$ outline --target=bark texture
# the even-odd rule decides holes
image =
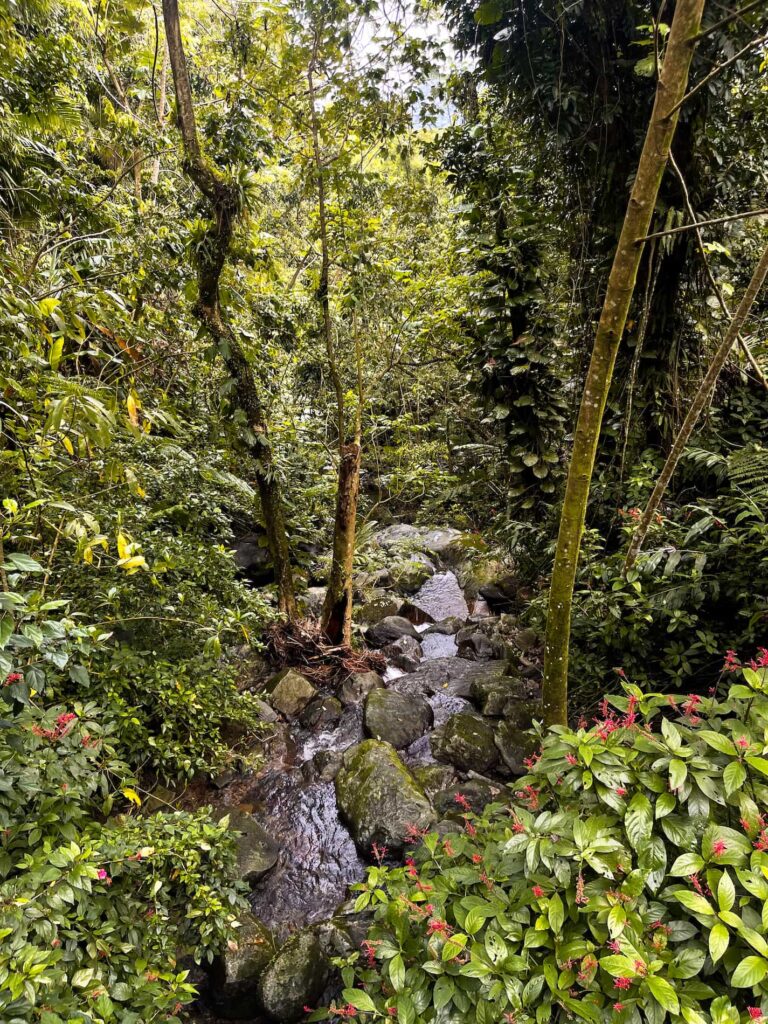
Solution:
[[[546,724],[566,724],[568,660],[573,592],[591,482],[602,421],[618,349],[625,327],[643,250],[641,241],[648,233],[677,122],[677,106],[685,94],[694,47],[693,38],[699,33],[704,0],[679,0],[676,6],[652,112],[610,275],[595,339],[578,418],[561,519],[550,593],[546,633],[543,690],[544,715]]]
[[[267,537],[278,589],[280,610],[292,618],[296,616],[296,601],[282,498],[269,439],[265,412],[259,396],[253,371],[238,337],[222,313],[219,288],[221,275],[229,253],[234,228],[241,211],[240,191],[210,165],[202,153],[197,132],[192,94],[181,33],[177,0],[163,0],[163,11],[169,58],[175,88],[177,118],[183,145],[185,172],[211,204],[212,224],[197,250],[198,292],[195,313],[216,344],[234,385],[238,404],[246,418]]]
[[[768,275],[768,247],[766,247],[722,341],[695,395],[679,432],[674,442],[644,511],[634,531],[625,561],[625,572],[632,567],[642,546],[651,523],[702,411],[707,407],[720,374]]]

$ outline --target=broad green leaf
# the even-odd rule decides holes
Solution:
[[[765,977],[768,972],[768,961],[758,956],[748,956],[738,963],[731,977],[731,984],[737,988],[750,988],[760,983]]]
[[[734,761],[726,766],[723,775],[723,783],[726,795],[730,795],[741,787],[746,778],[746,770],[743,764],[739,761]]]
[[[376,1012],[376,1006],[373,1000],[369,994],[359,989],[353,988],[347,988],[342,991],[342,997],[344,1001],[359,1010],[370,1012]]]
[[[668,873],[673,876],[689,876],[698,872],[704,867],[705,862],[700,855],[693,853],[686,853],[680,855],[671,866]]]
[[[687,890],[679,890],[672,894],[683,905],[695,913],[706,915],[714,915],[715,911],[706,899],[706,898],[698,893]]]
[[[709,950],[712,961],[715,962],[721,958],[727,949],[729,944],[729,933],[726,927],[722,923],[717,923],[711,930],[709,936]]]
[[[679,1001],[674,989],[668,981],[655,975],[649,975],[646,980],[647,987],[655,999],[664,1009],[670,1013],[675,1014],[679,1013]]]

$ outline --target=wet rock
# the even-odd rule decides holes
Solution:
[[[457,780],[454,770],[448,765],[434,763],[421,765],[413,769],[413,775],[429,799],[434,802],[434,797],[442,791],[453,788],[454,792],[457,784]]]
[[[518,602],[519,581],[509,573],[503,573],[494,579],[480,585],[478,589],[479,594],[494,608],[502,609],[515,606]]]
[[[455,637],[451,635],[447,635],[438,633],[433,633],[423,637],[421,642],[422,650],[422,658],[426,660],[438,658],[453,657],[457,657],[458,649]]]
[[[346,679],[341,688],[339,695],[342,704],[347,705],[361,703],[372,690],[383,687],[384,682],[381,676],[374,671],[353,673]]]
[[[505,720],[501,722],[495,731],[494,740],[504,764],[513,775],[518,776],[526,774],[527,770],[523,762],[536,748],[538,741],[534,736],[521,730],[513,722]]]
[[[465,623],[465,619],[455,616],[450,616],[429,626],[425,631],[424,635],[436,634],[453,635],[457,634]]]
[[[436,572],[436,568],[433,562],[424,554],[417,552],[406,561],[395,563],[392,568],[392,575],[396,589],[403,594],[415,594]]]
[[[311,764],[313,778],[323,782],[330,782],[334,780],[343,763],[343,753],[339,751],[329,750],[323,750],[317,752],[312,759]]]
[[[303,727],[317,731],[333,729],[339,722],[342,712],[341,702],[337,698],[330,696],[313,699],[300,714],[299,721]]]
[[[389,663],[406,672],[413,672],[421,662],[423,654],[422,647],[419,641],[413,637],[407,635],[400,637],[395,641],[383,647],[382,652]]]
[[[265,533],[252,533],[239,538],[233,544],[234,560],[241,573],[256,587],[260,587],[270,583],[274,580],[274,573]]]
[[[221,772],[214,776],[211,780],[212,785],[218,790],[222,790],[235,780],[237,774],[232,768]]]
[[[504,647],[490,638],[484,632],[476,630],[472,625],[459,631],[456,637],[458,657],[470,660],[489,660],[498,659],[504,655]]]
[[[443,694],[454,697],[470,697],[472,683],[477,679],[495,680],[504,675],[506,666],[504,661],[476,662],[454,658],[440,658],[422,662],[416,670],[393,681],[390,688],[401,692],[431,694]]]
[[[286,668],[276,674],[267,682],[266,687],[272,706],[287,717],[294,717],[302,711],[316,694],[315,688],[307,679],[294,669]]]
[[[275,953],[276,947],[272,935],[256,917],[249,913],[240,914],[241,927],[237,931],[236,948],[230,949],[214,959],[210,971],[210,996],[216,1012],[227,1019],[250,1019],[258,1014],[258,980]]]
[[[462,819],[462,812],[469,810],[478,814],[499,795],[500,789],[483,780],[472,779],[458,785],[448,786],[436,795],[433,802],[437,813],[444,817]]]
[[[264,969],[258,987],[260,1004],[265,1012],[274,1020],[283,1024],[292,1024],[304,1017],[303,1006],[314,1005],[321,995],[330,975],[330,966],[324,954],[321,941],[315,930],[304,930],[291,937]]]
[[[374,842],[396,851],[402,848],[411,826],[422,829],[429,826],[435,819],[433,808],[420,788],[391,745],[370,738],[345,753],[344,764],[335,781],[337,802],[341,816],[346,822],[359,849],[369,853]]]
[[[527,701],[538,697],[538,687],[531,681],[509,676],[473,679],[470,690],[470,696],[484,715],[500,717],[504,715],[507,705],[511,702]]]
[[[256,715],[259,721],[270,723],[275,723],[278,719],[278,715],[274,708],[265,701],[259,698],[255,698],[253,704]]]
[[[524,654],[539,644],[539,639],[536,631],[530,628],[524,628],[517,631],[513,638],[513,643]]]
[[[248,884],[253,886],[274,867],[278,859],[279,847],[263,828],[249,815],[238,809],[233,809],[228,812],[230,830],[237,833],[237,868],[239,877]]]
[[[402,523],[396,523],[377,532],[373,538],[377,545],[387,550],[391,550],[408,545],[417,545],[420,541],[422,531],[414,526]]]
[[[366,732],[370,737],[387,742],[398,750],[409,746],[429,729],[433,722],[433,710],[424,698],[419,696],[402,694],[392,690],[376,689],[369,694],[365,704],[364,723]]]
[[[529,699],[513,696],[506,701],[503,711],[503,717],[508,724],[521,732],[530,729],[535,718],[541,719],[543,713],[540,700],[533,698]]]
[[[433,576],[401,607],[401,614],[417,623],[436,622],[452,617],[466,619],[469,614],[468,606],[462,590],[453,572],[443,572]]]
[[[382,647],[397,640],[403,636],[409,636],[418,640],[419,635],[411,622],[399,615],[392,615],[384,618],[366,630],[366,639],[371,646]]]
[[[393,596],[385,590],[370,592],[366,595],[362,605],[354,610],[354,620],[363,624],[374,625],[386,618],[397,614],[401,602],[398,598]]]
[[[423,550],[437,555],[445,562],[461,561],[465,554],[465,548],[463,542],[465,535],[461,530],[450,528],[437,528],[425,531],[420,538],[420,544]]]
[[[451,764],[464,771],[472,770],[482,773],[487,772],[499,760],[499,752],[494,741],[494,731],[487,721],[479,716],[468,712],[462,712],[453,716],[441,727],[433,732],[430,739],[432,753],[436,760],[445,763]]]

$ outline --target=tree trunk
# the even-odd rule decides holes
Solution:
[[[698,420],[709,401],[721,372],[768,274],[768,247],[766,247],[723,339],[696,393],[680,430],[674,442],[644,511],[633,534],[625,561],[624,572],[628,571],[634,563],[645,539],[650,525]]]
[[[640,240],[647,235],[677,122],[676,106],[685,94],[694,47],[693,38],[699,30],[704,0],[678,0],[667,42],[667,48],[658,83],[654,105],[608,283],[579,412],[561,518],[550,592],[546,633],[543,690],[544,717],[547,724],[567,724],[567,674],[573,592],[598,441],[618,348],[624,331],[643,250]]]
[[[267,537],[278,588],[280,610],[293,619],[297,613],[293,579],[282,498],[268,435],[266,413],[260,400],[253,372],[237,335],[221,313],[219,282],[229,251],[234,227],[240,212],[239,192],[206,160],[200,148],[196,127],[193,100],[181,34],[177,0],[163,0],[163,11],[169,57],[176,94],[177,118],[183,143],[185,172],[211,204],[214,219],[206,238],[197,248],[198,292],[195,313],[216,343],[227,370],[234,383],[238,403],[245,416],[250,435],[249,446],[255,462],[255,472]]]
[[[162,133],[165,124],[166,110],[167,70],[167,48],[163,40],[163,55],[160,75],[159,94],[159,98],[157,110],[159,127]],[[150,182],[152,186],[156,186],[159,181],[160,169],[160,155],[158,154],[155,158],[153,163]]]
[[[348,644],[351,640],[352,580],[360,472],[361,448],[357,442],[353,442],[341,448],[338,478],[331,573],[322,611],[321,624],[326,635],[335,642],[342,640]]]

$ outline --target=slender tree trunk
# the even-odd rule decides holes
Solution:
[[[647,235],[677,122],[676,106],[685,94],[694,47],[693,38],[699,31],[704,0],[677,0],[650,121],[608,283],[579,412],[561,518],[550,592],[546,633],[543,690],[544,717],[547,724],[567,724],[567,677],[572,603],[579,553],[600,431],[618,349],[624,331],[643,249],[640,239]]]
[[[651,523],[698,420],[710,400],[719,376],[755,302],[756,298],[768,275],[768,245],[764,251],[723,339],[695,395],[679,432],[674,442],[644,511],[634,531],[627,554],[624,568],[625,572],[632,567],[642,546]]]
[[[160,76],[159,93],[159,100],[157,109],[159,127],[162,133],[165,124],[166,110],[167,76],[167,48],[163,40],[163,53]],[[159,181],[160,167],[160,157],[159,153],[155,158],[153,163],[150,182],[152,186],[156,186]]]
[[[330,576],[321,614],[321,629],[332,643],[351,642],[352,607],[352,583],[361,461],[361,394],[355,416],[354,440],[347,442],[347,421],[344,393],[333,334],[329,292],[330,262],[325,174],[322,159],[313,70],[316,57],[315,51],[307,74],[313,151],[318,192],[318,214],[321,251],[321,266],[318,293],[322,315],[323,333],[331,378],[335,392],[339,461]],[[358,344],[358,384],[361,391],[361,371]]]
[[[238,337],[223,315],[220,303],[219,282],[229,251],[234,227],[241,210],[238,190],[210,165],[201,151],[196,126],[192,95],[181,34],[177,0],[162,0],[169,59],[176,93],[177,117],[184,149],[184,170],[212,206],[213,224],[197,252],[199,294],[194,311],[216,344],[235,387],[238,404],[245,415],[250,435],[250,447],[255,463],[255,473],[278,590],[280,610],[294,619],[297,611],[282,497],[268,434],[266,414],[258,393],[254,374]]]

